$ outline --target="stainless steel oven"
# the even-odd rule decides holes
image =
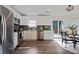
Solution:
[[[20,21],[18,18],[14,18],[14,32],[18,32],[19,31],[19,27]]]

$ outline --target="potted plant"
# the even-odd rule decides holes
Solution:
[[[68,28],[73,32],[70,34],[77,34],[77,29],[78,25],[77,27],[74,23],[72,26],[68,26]]]

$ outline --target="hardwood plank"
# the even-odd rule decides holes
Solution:
[[[20,47],[17,48],[15,52],[15,54],[72,54],[72,53],[67,51],[62,48],[54,41],[23,41],[23,42]]]

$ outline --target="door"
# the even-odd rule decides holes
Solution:
[[[53,23],[53,30],[55,34],[60,34],[61,31],[62,29],[61,30],[62,26],[62,21],[60,20],[54,20]]]
[[[3,43],[4,39],[5,35],[4,36],[5,32],[5,24],[3,19],[2,10],[2,6],[0,4],[0,54],[2,54],[2,49],[3,51],[2,47],[4,42]]]
[[[2,54],[3,53],[3,49],[2,48],[6,39],[6,28],[5,24],[4,17],[1,13],[0,16],[0,53]]]
[[[58,31],[58,21],[53,21],[53,29],[54,33],[56,33],[57,35]]]
[[[2,7],[2,11],[3,19],[3,34],[2,38],[3,40],[2,49],[4,54],[11,53],[12,53],[13,43],[13,39],[14,35],[13,37],[14,30],[14,26],[13,17],[13,13],[11,11],[4,7]]]
[[[3,29],[2,17],[0,13],[0,54],[2,54],[2,44],[3,42],[2,41]]]

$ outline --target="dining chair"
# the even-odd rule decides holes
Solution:
[[[66,47],[66,44],[68,44],[68,42],[72,42],[73,43],[73,47],[75,47],[76,42],[75,41],[73,38],[68,37],[68,36],[67,32],[62,32],[64,31],[61,32],[62,44],[64,41]]]
[[[79,46],[79,35],[75,35],[74,38],[74,47],[75,49],[78,44]]]

